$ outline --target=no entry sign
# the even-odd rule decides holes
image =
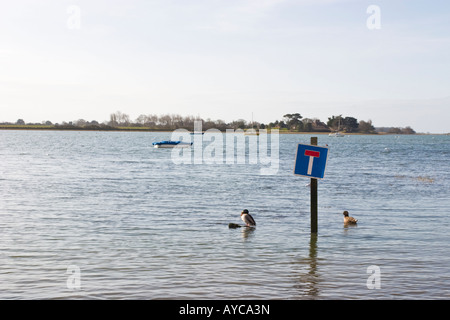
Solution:
[[[326,166],[328,154],[328,148],[311,145],[298,144],[297,152],[294,170],[294,174],[317,179],[323,179],[324,177]]]

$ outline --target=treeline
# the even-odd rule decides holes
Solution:
[[[344,117],[341,115],[329,117],[327,122],[325,123],[316,118],[303,118],[298,112],[293,114],[285,114],[282,120],[269,123],[268,127],[278,127],[281,129],[285,128],[290,131],[305,132],[332,132],[337,131],[349,133],[356,133],[377,134],[376,130],[371,120],[366,121],[362,120],[358,121],[356,118],[348,116]]]
[[[328,118],[326,123],[316,118],[303,118],[299,113],[285,114],[281,119],[268,123],[253,122],[240,119],[229,122],[221,120],[202,119],[200,116],[182,116],[178,114],[165,114],[161,115],[151,114],[141,114],[136,119],[132,120],[128,114],[118,111],[110,114],[109,120],[101,123],[95,120],[89,121],[82,119],[54,124],[48,120],[41,123],[25,123],[24,119],[19,119],[14,123],[0,123],[0,125],[7,125],[17,127],[29,127],[46,129],[89,130],[129,130],[170,131],[181,128],[193,131],[195,121],[202,121],[202,130],[207,130],[213,128],[223,131],[227,129],[231,129],[235,130],[240,129],[279,129],[280,131],[295,132],[335,132],[376,134],[380,132],[384,133],[401,134],[414,134],[415,132],[411,127],[401,128],[394,127],[390,128],[375,128],[371,120],[366,121],[357,119],[350,116],[334,115]]]
[[[282,119],[267,123],[253,122],[242,119],[234,120],[228,123],[222,120],[203,119],[198,116],[182,116],[178,114],[167,114],[163,115],[149,114],[142,114],[133,121],[132,121],[128,115],[119,111],[114,113],[110,114],[110,119],[107,123],[108,126],[121,128],[132,127],[144,127],[152,129],[158,129],[173,130],[181,128],[192,130],[195,121],[202,121],[202,126],[203,130],[214,128],[224,131],[227,129],[272,129],[278,129],[283,131],[298,132],[329,132],[340,131],[348,133],[354,133],[377,134],[378,130],[374,126],[371,120],[366,121],[357,119],[350,116],[334,115],[328,118],[326,124],[317,118],[303,118],[300,113],[287,114],[283,115]],[[409,127],[394,131],[391,133],[412,134],[416,132],[412,129]]]
[[[396,127],[378,127],[377,126],[376,131],[380,133],[397,134],[413,134],[417,133],[410,127],[408,126],[404,128]]]

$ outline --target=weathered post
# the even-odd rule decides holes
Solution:
[[[317,189],[318,185],[317,180],[316,178],[311,178],[310,189],[311,194],[310,197],[311,215],[310,213],[311,224],[310,229],[311,227],[311,233],[317,233],[318,231],[318,193]],[[311,145],[317,146],[317,137],[311,137]]]
[[[294,168],[294,174],[310,178],[310,206],[311,213],[310,217],[311,227],[311,234],[318,234],[318,179],[323,179],[324,177],[328,154],[328,147],[320,147],[316,145],[318,141],[317,137],[311,137],[311,145],[298,144],[297,149],[296,160]]]

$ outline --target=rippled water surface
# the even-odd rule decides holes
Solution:
[[[170,138],[170,133],[28,131],[0,131],[0,299],[347,299],[450,299],[450,293],[450,196],[450,136],[348,136],[338,139],[319,134],[319,145],[328,144],[330,151],[325,179],[319,182],[319,232],[317,237],[310,236],[308,179],[292,174],[297,143],[309,143],[310,135],[279,135],[279,168],[275,175],[260,175],[261,164],[224,164],[174,164],[171,150],[151,148],[151,142]],[[241,223],[239,215],[243,208],[248,208],[258,224],[256,228],[228,229],[228,223]],[[380,272],[380,288],[369,289],[366,281],[373,275],[366,269],[376,265]],[[342,210],[347,210],[360,221],[356,227],[343,227]]]

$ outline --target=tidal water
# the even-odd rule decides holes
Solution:
[[[329,145],[329,155],[325,178],[319,181],[319,220],[317,237],[310,234],[309,178],[292,175],[297,143],[309,143],[311,135],[295,134],[279,136],[279,166],[274,174],[262,175],[260,170],[264,165],[261,161],[240,163],[174,163],[172,149],[153,149],[151,142],[169,139],[172,134],[143,132],[11,131],[0,131],[0,299],[450,299],[450,136],[436,135],[393,136],[346,136],[339,139],[318,134],[319,145]],[[240,212],[247,208],[256,220],[256,228],[228,229],[228,223],[241,223]],[[356,227],[344,227],[342,213],[345,209],[359,221]]]

